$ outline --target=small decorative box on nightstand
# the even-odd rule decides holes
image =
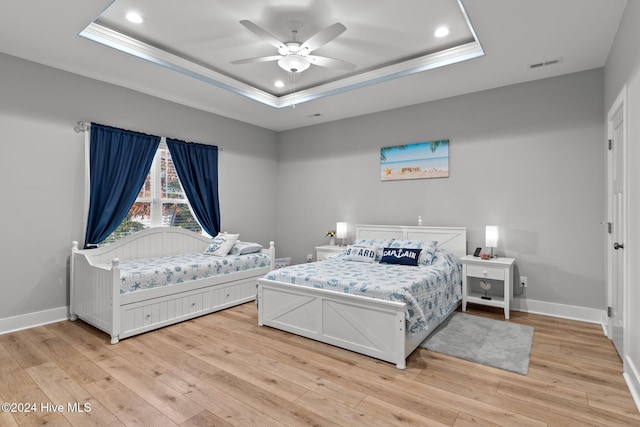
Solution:
[[[316,257],[317,261],[326,260],[329,256],[342,253],[346,250],[346,246],[330,245],[325,245],[316,247]]]
[[[513,267],[516,260],[512,258],[498,257],[486,260],[470,255],[461,258],[463,266],[462,310],[466,312],[466,307],[468,302],[503,308],[505,317],[508,320],[513,290]],[[471,283],[474,278],[485,279],[493,285],[496,281],[503,283],[503,295],[492,293],[488,299],[484,298],[485,293],[478,288],[473,287]]]

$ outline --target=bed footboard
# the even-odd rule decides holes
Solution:
[[[342,294],[331,291],[286,284],[266,279],[258,279],[258,299],[259,325],[269,326],[386,361],[393,363],[400,369],[406,368],[406,352],[405,303],[378,300],[354,295]]]

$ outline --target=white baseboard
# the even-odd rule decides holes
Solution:
[[[511,308],[516,311],[520,311],[593,323],[602,324],[606,336],[606,312],[597,309],[566,305],[541,301],[514,298]],[[0,334],[3,334],[68,319],[69,307],[66,306],[58,308],[0,319]]]
[[[514,298],[511,308],[516,311],[520,311],[557,317],[599,324],[603,326],[603,330],[607,329],[603,319],[606,319],[606,311],[598,309],[567,305],[520,298]]]
[[[69,306],[64,306],[62,307],[36,312],[0,319],[0,334],[3,334],[31,328],[47,324],[69,319]]]
[[[519,298],[514,298],[512,308],[513,310],[545,315],[562,318],[600,324],[602,327],[604,335],[608,337],[607,325],[608,321],[607,312],[603,310],[538,301]],[[639,411],[640,409],[640,372],[629,357],[626,357],[624,363],[624,371],[623,375],[630,392]]]
[[[624,363],[624,371],[623,376],[626,382],[633,399],[639,411],[640,411],[640,372],[631,359],[627,356]]]

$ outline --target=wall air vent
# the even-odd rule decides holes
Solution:
[[[554,59],[553,59],[541,62],[533,63],[528,65],[528,69],[533,69],[540,68],[552,65],[554,65],[562,63],[563,59],[562,57]]]

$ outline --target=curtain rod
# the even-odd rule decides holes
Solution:
[[[78,121],[74,127],[74,132],[79,133],[89,131],[91,126],[90,123],[85,122],[81,121]],[[218,146],[218,151],[220,152],[224,150],[222,148]]]
[[[76,124],[75,128],[74,126],[74,131],[77,133],[84,132],[88,131],[90,128],[90,123],[87,123],[82,121],[78,121]]]

